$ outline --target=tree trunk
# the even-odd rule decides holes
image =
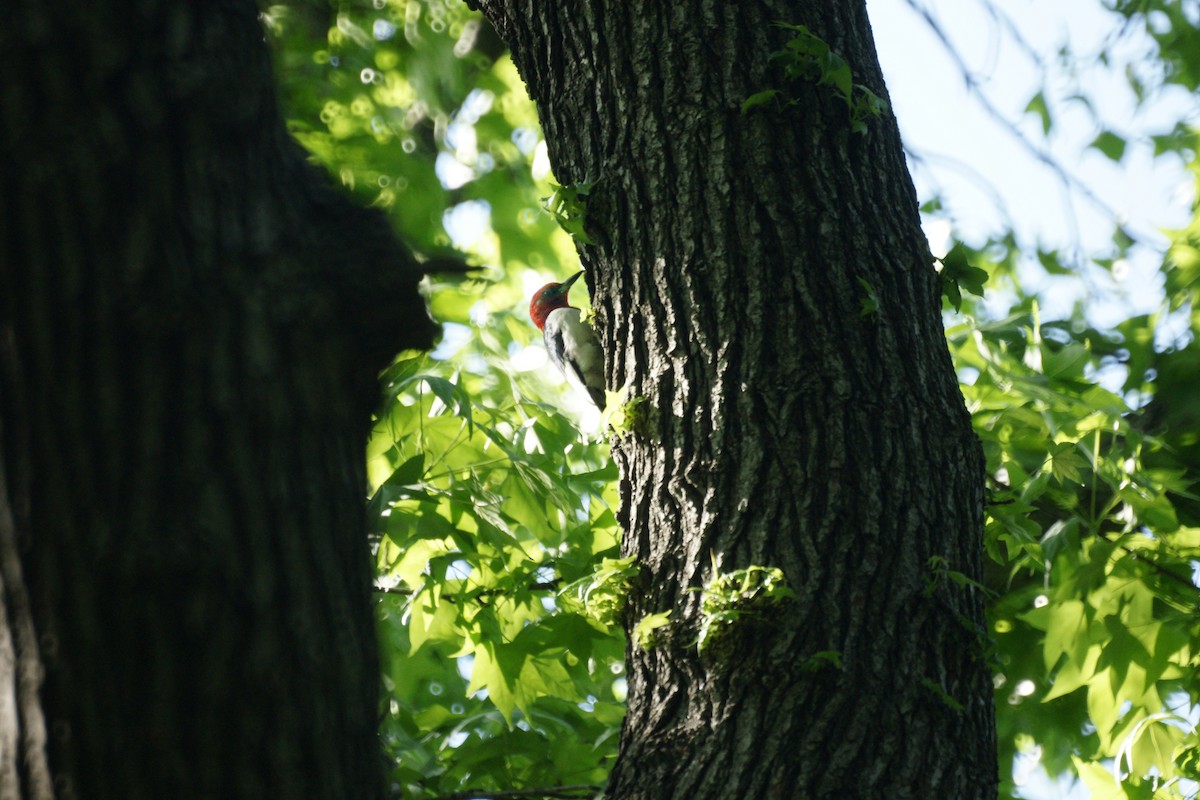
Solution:
[[[18,3],[0,26],[0,301],[0,434],[2,438],[0,539],[9,649],[21,668],[0,672],[0,743],[25,742],[18,773],[10,750],[0,762],[0,795],[48,797],[47,773],[61,798],[370,798],[383,794],[378,740],[379,686],[363,508],[363,439],[377,392],[374,376],[396,349],[429,344],[432,330],[415,289],[420,270],[377,213],[362,211],[331,191],[286,134],[278,115],[264,39],[254,3],[159,0],[137,4]],[[48,748],[38,737],[42,710]]]
[[[505,39],[539,109],[556,175],[563,184],[594,179],[585,220],[593,246],[581,246],[608,359],[608,380],[651,409],[614,450],[621,470],[624,551],[640,561],[646,581],[630,599],[627,623],[670,609],[672,624],[656,646],[629,649],[629,710],[608,793],[619,800],[741,800],[826,797],[995,798],[998,777],[982,597],[945,570],[979,577],[982,534],[983,462],[955,377],[940,323],[940,285],[922,232],[894,118],[867,116],[865,136],[853,133],[847,107],[828,84],[786,78],[775,53],[796,33],[772,23],[803,24],[849,62],[854,80],[885,96],[863,0],[636,3],[480,2]],[[698,648],[705,586],[716,558],[722,574],[753,565],[781,568],[796,598],[733,607],[744,614]],[[783,92],[764,107],[742,112],[742,101],[769,87]]]

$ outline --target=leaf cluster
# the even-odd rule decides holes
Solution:
[[[658,646],[661,641],[660,630],[671,624],[672,610],[651,613],[639,620],[634,627],[632,634],[635,644],[643,650],[648,650]]]
[[[785,577],[779,568],[754,565],[724,573],[720,573],[714,556],[713,576],[701,589],[701,618],[696,645],[702,652],[717,639],[729,632],[738,621],[746,617],[762,619],[765,611],[782,602],[795,598],[795,593],[789,588]]]
[[[1109,331],[1091,327],[1080,309],[1073,319],[1042,322],[1037,299],[1024,298],[997,319],[968,316],[946,331],[969,410],[986,455],[989,485],[985,545],[992,562],[986,582],[994,597],[990,611],[1003,761],[1034,752],[1048,773],[1075,772],[1097,797],[1183,797],[1199,738],[1186,710],[1200,702],[1200,686],[1193,678],[1200,659],[1200,626],[1195,621],[1200,599],[1193,568],[1200,560],[1200,516],[1195,487],[1200,476],[1200,451],[1188,444],[1195,439],[1194,403],[1177,394],[1200,379],[1195,343],[1161,350],[1155,343],[1153,318],[1135,316]],[[977,250],[961,245],[963,262],[988,263],[994,276],[1016,280],[1007,249],[1002,241]],[[1195,307],[1196,285],[1178,284],[1167,305]],[[1042,253],[1042,263],[1058,263],[1052,254]]]
[[[961,310],[964,290],[981,298],[984,293],[983,287],[988,277],[987,271],[969,264],[966,247],[960,242],[955,244],[940,261],[941,265],[940,274],[942,294],[956,311]]]
[[[394,777],[415,789],[458,789],[469,774],[476,786],[505,787],[515,782],[562,783],[600,780],[623,709],[618,683],[623,646],[615,621],[636,566],[615,557],[619,533],[611,510],[613,469],[600,445],[584,445],[570,421],[542,406],[514,399],[508,407],[491,407],[486,387],[466,373],[445,376],[446,365],[420,355],[398,361],[385,375],[389,392],[367,447],[373,492],[368,509],[377,541],[381,638],[386,642],[384,672],[392,697],[385,725],[396,766]],[[543,747],[573,752],[572,759],[546,762]],[[495,755],[486,770],[472,759],[485,751]],[[427,685],[414,684],[414,672],[427,674]]]
[[[619,558],[603,558],[592,573],[565,586],[559,591],[558,596],[564,608],[580,614],[610,629],[618,627],[627,596],[632,591],[640,570],[633,557]]]
[[[867,134],[867,120],[881,116],[888,103],[863,84],[854,82],[852,70],[844,58],[832,50],[828,44],[805,26],[778,22],[774,26],[790,31],[794,34],[785,44],[783,50],[772,53],[770,58],[781,65],[785,77],[792,81],[802,81],[814,83],[819,86],[828,86],[833,95],[844,103],[848,111],[853,132],[862,135]],[[741,106],[742,113],[764,106],[786,95],[779,89],[767,89],[751,95]],[[794,105],[798,100],[792,99],[787,102]]]
[[[658,419],[657,412],[645,397],[628,398],[628,392],[624,388],[617,392],[609,392],[610,397],[604,420],[616,437],[635,435],[647,438],[653,436]]]
[[[551,183],[552,193],[543,200],[543,207],[567,233],[577,241],[584,244],[593,244],[585,229],[587,211],[586,207],[587,199],[596,181],[583,181],[564,186]]]

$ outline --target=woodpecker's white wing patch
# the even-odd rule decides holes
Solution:
[[[587,392],[597,407],[603,409],[605,404],[603,353],[594,331],[581,320],[580,309],[569,307],[554,310],[548,315],[544,328],[544,341],[551,359],[559,366],[570,382]]]

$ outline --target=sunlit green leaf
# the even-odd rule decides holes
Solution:
[[[1106,130],[1100,133],[1089,145],[1102,153],[1111,160],[1119,162],[1123,158],[1126,147],[1126,140],[1122,137],[1110,131]]]
[[[1041,122],[1043,134],[1048,135],[1053,124],[1048,106],[1043,92],[1039,91],[1031,98],[1024,109],[1025,113],[1032,113],[1037,115]]]

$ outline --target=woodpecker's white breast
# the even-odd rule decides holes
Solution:
[[[580,309],[569,307],[556,309],[548,315],[543,329],[545,344],[550,356],[572,383],[585,390],[599,408],[604,409],[604,370],[603,353],[594,331],[581,321]]]

